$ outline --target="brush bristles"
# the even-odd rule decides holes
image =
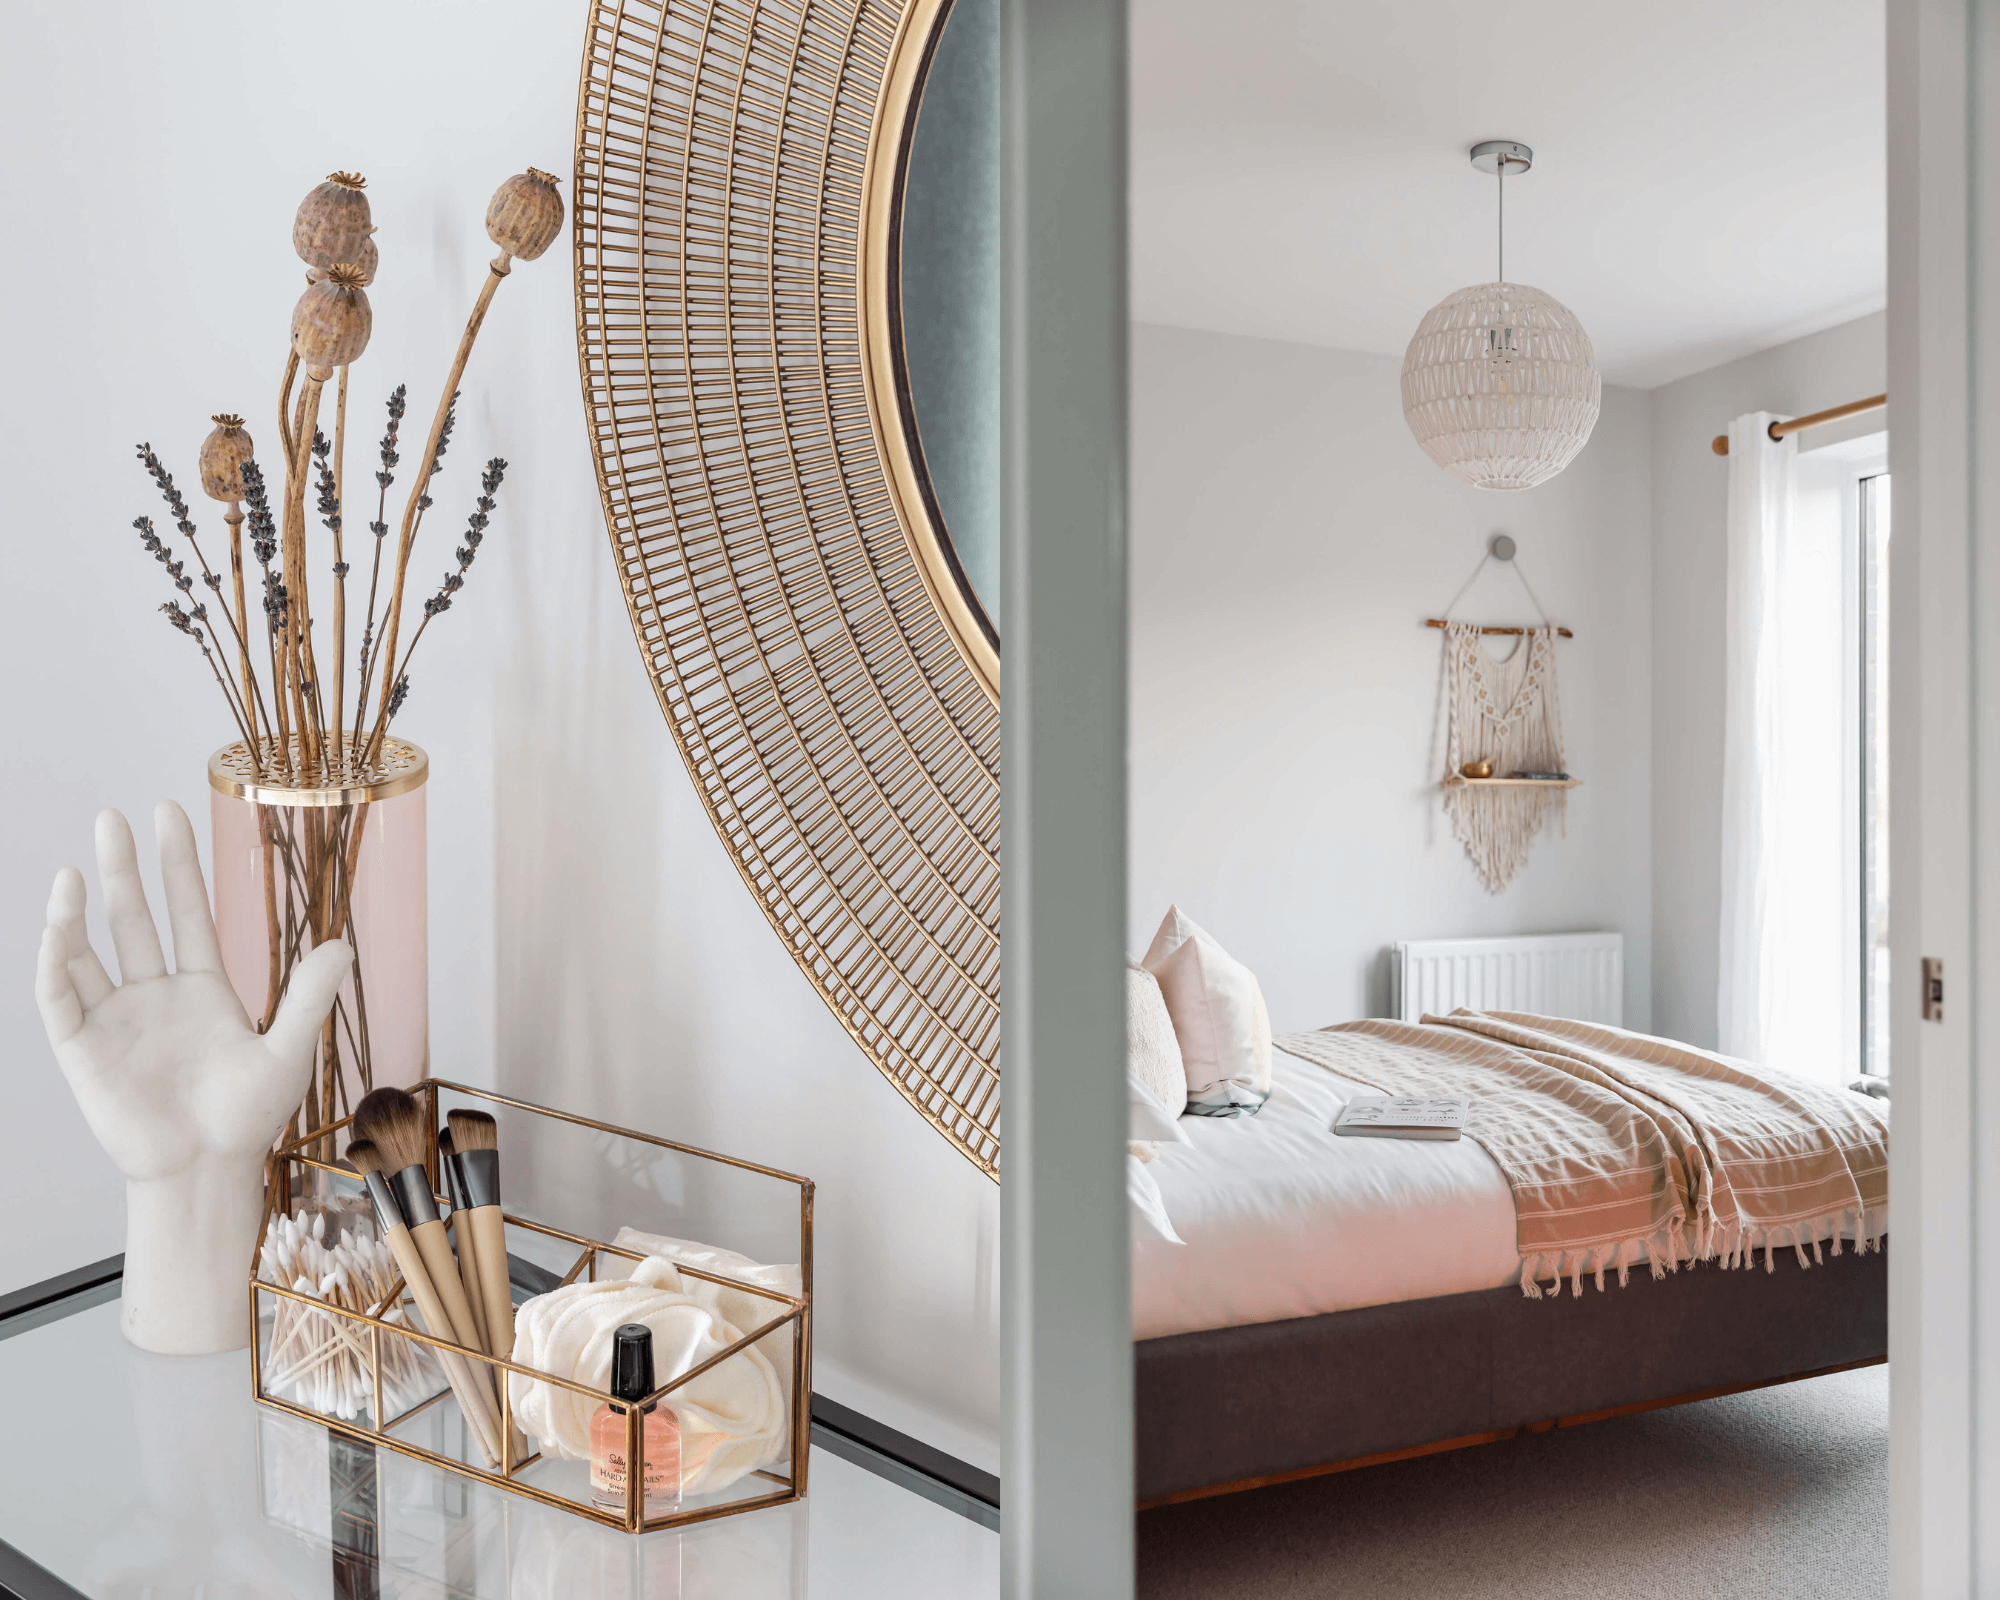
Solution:
[[[492,1115],[480,1111],[454,1110],[448,1114],[449,1128],[457,1149],[461,1151],[486,1150],[497,1150],[497,1123]]]
[[[375,1145],[367,1139],[355,1139],[347,1145],[346,1160],[364,1177],[380,1170],[382,1165],[381,1156]]]
[[[379,1150],[384,1171],[393,1173],[424,1164],[426,1142],[423,1116],[417,1101],[404,1090],[384,1087],[373,1091],[362,1099],[354,1113],[353,1126],[363,1139],[372,1141]]]

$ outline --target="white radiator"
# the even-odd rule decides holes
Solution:
[[[1618,1025],[1623,1025],[1623,935],[1608,932],[1523,937],[1400,942],[1391,948],[1391,1009],[1398,1019],[1414,1022],[1426,1013],[1445,1014],[1460,1006],[1483,1011],[1514,1011]]]

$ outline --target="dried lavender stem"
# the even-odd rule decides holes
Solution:
[[[138,445],[139,458],[153,479],[199,565],[205,586],[215,597],[247,668],[247,640],[223,595],[222,584],[200,548],[198,534],[187,503],[149,444]],[[193,584],[184,574],[184,563],[173,563],[170,550],[159,544],[150,519],[142,519],[134,524],[143,530],[147,544],[166,565],[177,589],[191,596]],[[245,727],[245,738],[254,765],[260,765],[254,739],[256,719],[252,698],[246,695],[238,719]],[[195,603],[199,620],[206,620],[206,602]],[[208,622],[209,633],[220,648],[219,632]],[[231,501],[233,511],[241,521],[240,505]],[[231,524],[232,537],[237,526]]]
[[[250,670],[246,636],[231,614],[228,605],[220,601],[220,582],[207,563],[194,535],[187,535],[189,547],[195,553],[212,592],[217,594],[222,611],[237,642],[247,686],[254,692],[256,680]],[[252,703],[247,697],[243,706],[249,721],[246,737],[253,762],[261,773],[261,765],[254,735],[255,715],[251,708]],[[236,591],[239,610],[242,604],[242,589],[240,569],[240,547],[237,543],[238,527],[232,523],[231,530],[233,566],[236,570]],[[235,521],[241,524],[240,512]]]
[[[371,684],[375,681],[377,668],[383,661],[386,646],[393,648],[394,635],[385,630],[384,635],[378,639],[370,656],[366,672],[366,682]],[[379,740],[387,725],[383,724],[378,726],[367,745],[366,758],[373,760],[379,749]],[[425,510],[420,505],[410,531],[409,542],[413,544],[416,536],[421,530]],[[357,742],[361,740],[360,724],[367,714],[364,704],[357,715]],[[383,682],[384,705],[388,695],[393,690],[394,676]],[[384,616],[385,626],[388,614],[385,606]],[[364,686],[363,693],[364,701],[367,691]]]
[[[204,645],[203,655],[219,685],[231,710],[232,718],[237,721],[248,749],[253,743],[252,734],[238,706],[227,677],[220,670],[211,651]]]
[[[400,384],[388,400],[388,422],[380,447],[381,468],[375,475],[378,486],[378,514],[369,526],[374,545],[357,689],[353,744],[361,746],[368,691],[375,659],[375,609],[382,562],[382,549],[386,534],[386,494],[393,481],[393,473],[401,458],[396,448],[400,440],[400,425],[405,409],[406,386]]]
[[[333,458],[334,490],[337,507],[333,530],[336,582],[334,606],[335,672],[330,728],[334,744],[334,762],[340,763],[344,753],[344,720],[346,665],[346,638],[345,567],[342,523],[345,505],[343,461],[348,391],[349,367],[344,364],[339,371],[339,378]]]
[[[505,254],[491,262],[488,276],[478,296],[445,383],[418,474],[405,509],[387,615],[385,656],[392,667],[395,662],[402,600],[415,531],[418,507],[435,467],[437,449],[473,345],[499,283],[511,270]],[[387,730],[389,703],[395,680],[394,672],[382,674],[374,729],[367,751],[368,760],[374,760]]]
[[[246,747],[255,759],[254,713],[247,703],[241,701],[229,674],[224,673],[218,663],[205,647],[204,652],[220,685],[243,734]],[[220,642],[214,633],[212,623],[208,626],[210,642],[219,650]]]
[[[196,643],[223,693],[233,719],[237,721],[247,742],[249,733],[228,682],[215,662],[208,636],[201,625],[205,609],[197,604],[195,615],[181,612],[177,602],[170,602],[158,608],[167,616],[174,627]]]

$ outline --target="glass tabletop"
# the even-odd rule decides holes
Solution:
[[[0,1460],[0,1539],[92,1600],[172,1594],[377,1600],[378,1596],[512,1600],[723,1600],[974,1600],[999,1593],[998,1536],[989,1529],[815,1446],[806,1501],[633,1537],[252,1403],[248,1351],[213,1357],[161,1357],[134,1349],[122,1338],[114,1286],[0,1327],[0,1388],[8,1411]]]

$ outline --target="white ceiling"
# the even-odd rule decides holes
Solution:
[[[1507,182],[1507,273],[1568,303],[1591,334],[1607,381],[1645,389],[1880,308],[1885,298],[1883,0],[1372,0],[1134,0],[1131,15],[1131,311],[1141,320],[1400,355],[1423,312],[1455,288],[1494,277],[1495,180],[1472,170],[1465,152],[1480,139],[1512,138],[1535,148],[1534,172]]]

